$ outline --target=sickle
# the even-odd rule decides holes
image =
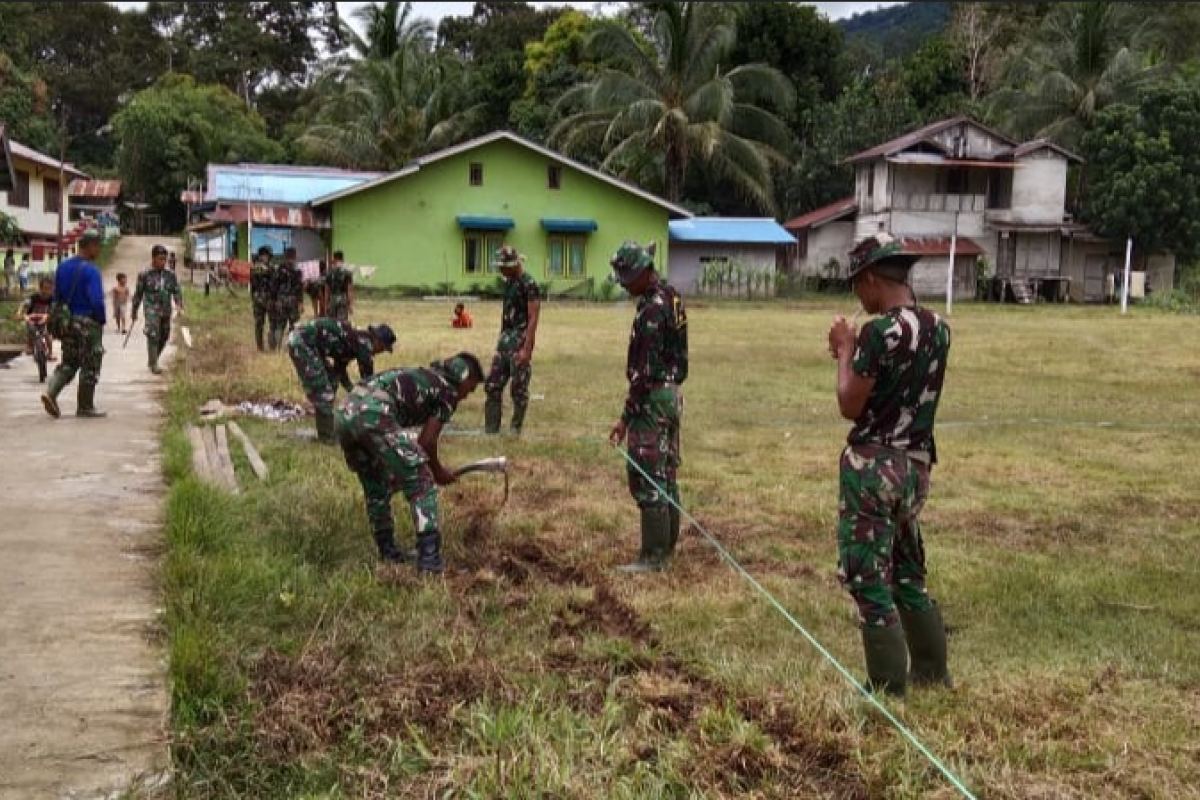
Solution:
[[[481,459],[458,468],[452,475],[457,477],[476,472],[483,473],[502,474],[504,478],[504,498],[501,507],[507,502],[509,495],[509,478],[506,457],[498,457]]]

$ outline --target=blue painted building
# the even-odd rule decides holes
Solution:
[[[697,218],[671,220],[668,225],[670,240],[669,276],[671,284],[686,294],[711,294],[764,295],[773,293],[775,273],[786,271],[788,249],[796,244],[795,238],[774,220],[769,218]],[[729,281],[732,276],[738,281],[738,288],[731,289]]]

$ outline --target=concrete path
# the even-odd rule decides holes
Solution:
[[[165,652],[157,615],[161,601],[156,576],[162,545],[163,484],[160,460],[161,395],[167,378],[149,374],[140,323],[125,351],[111,319],[104,340],[106,351],[95,403],[110,414],[106,420],[85,420],[74,417],[76,380],[61,395],[62,419],[49,418],[38,399],[42,390],[32,358],[20,357],[0,372],[0,775],[0,798],[104,798],[140,779],[156,779],[167,766]],[[123,237],[105,279],[111,285],[115,271],[129,273],[131,288],[138,271],[147,263],[154,237]]]

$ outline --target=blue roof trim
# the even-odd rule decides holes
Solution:
[[[774,220],[769,218],[714,218],[675,219],[668,223],[671,241],[743,244],[763,244],[780,245],[793,244],[797,241],[791,234]]]
[[[462,229],[483,230],[508,230],[514,227],[514,222],[512,218],[508,217],[493,217],[464,215],[460,215],[455,218]]]
[[[541,223],[542,227],[548,232],[571,233],[592,232],[598,230],[598,225],[596,221],[591,219],[564,219],[542,218]]]

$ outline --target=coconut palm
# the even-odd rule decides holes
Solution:
[[[550,141],[570,153],[591,150],[600,152],[602,169],[655,185],[672,203],[680,201],[690,169],[703,168],[712,179],[730,187],[762,211],[775,212],[771,167],[787,163],[783,153],[792,139],[786,125],[763,105],[784,109],[793,102],[794,88],[780,72],[761,64],[742,65],[726,71],[721,67],[734,42],[734,27],[720,3],[680,2],[655,4],[648,40],[616,21],[604,21],[590,37],[589,47],[609,64],[593,80],[566,91],[554,108],[565,116],[551,131]]]
[[[1045,19],[1039,34],[1010,63],[1005,88],[996,93],[990,103],[991,115],[1021,136],[1047,137],[1067,147],[1076,147],[1099,111],[1111,104],[1133,100],[1141,89],[1160,75],[1161,68],[1149,58],[1154,37],[1153,16],[1140,12],[1136,4],[1108,2],[1058,3]]]
[[[353,11],[352,16],[363,25],[365,35],[361,36],[348,24],[340,19],[340,31],[343,41],[347,42],[354,55],[361,59],[390,59],[403,50],[415,49],[427,52],[431,50],[435,34],[433,23],[428,19],[414,16],[414,4],[410,2],[395,2],[390,0],[383,3],[370,3]]]

